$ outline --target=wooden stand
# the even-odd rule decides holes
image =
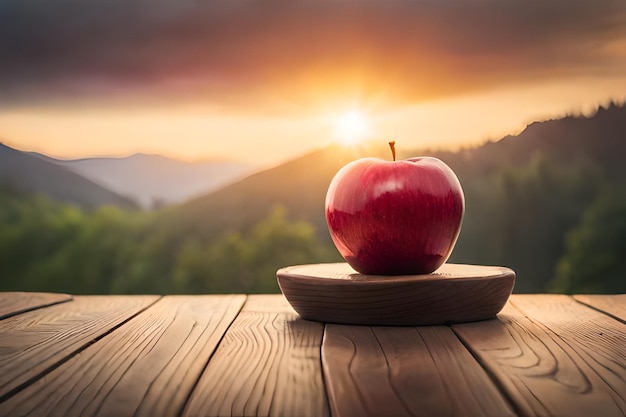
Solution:
[[[353,270],[347,263],[330,263],[293,266],[277,270],[277,280],[283,294],[295,310],[305,319],[332,323],[372,325],[434,325],[482,320],[492,318],[504,307],[513,289],[515,278],[514,270],[502,267],[454,264],[445,264],[432,274],[404,276],[384,276],[362,275]]]

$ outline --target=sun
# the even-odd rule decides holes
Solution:
[[[335,140],[340,143],[348,146],[358,144],[371,134],[371,130],[369,121],[364,113],[356,109],[353,109],[338,117],[335,122],[334,135]]]

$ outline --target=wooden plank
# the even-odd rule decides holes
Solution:
[[[226,330],[238,314],[245,301],[245,295],[227,295],[223,296],[167,296],[47,375],[0,405],[0,415],[95,416],[178,416],[195,384]]]
[[[626,415],[626,325],[602,313],[580,304],[567,295],[521,295],[513,298],[513,304],[534,320],[539,322],[555,334],[574,350],[585,364],[599,377],[602,383],[593,388],[597,390],[603,390],[611,396],[615,405]],[[594,415],[599,415],[597,410]]]
[[[188,416],[328,416],[328,407],[321,375],[320,348],[323,332],[323,324],[302,320],[296,315],[281,295],[263,296],[250,295],[243,309],[227,333],[208,365],[193,393],[183,415]]]
[[[327,325],[322,350],[323,369],[333,416],[453,416],[510,416],[515,414],[485,372],[447,326],[420,327],[380,327]]]
[[[11,317],[2,321],[0,327],[0,402],[15,392],[55,367],[60,363],[78,352],[94,341],[144,309],[157,300],[159,296],[76,296],[73,301],[52,306]]]
[[[620,321],[626,324],[626,294],[617,294],[613,295],[575,295],[573,298],[580,302],[590,306],[598,310],[602,311]]]
[[[51,293],[23,292],[0,292],[0,320],[22,313],[36,309],[72,300],[72,296],[67,294]]]
[[[452,325],[453,329],[497,381],[500,387],[506,394],[519,414],[525,416],[622,416],[623,412],[614,399],[614,393],[608,392],[606,384],[580,355],[579,350],[565,341],[541,322],[517,309],[509,301],[497,319],[481,322]],[[562,317],[554,317],[553,322],[557,328],[560,324],[559,320],[576,320],[577,316],[566,319]],[[518,295],[512,295],[513,303],[520,299]],[[594,343],[596,338],[592,337],[590,342]]]

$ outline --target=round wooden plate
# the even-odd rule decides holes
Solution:
[[[445,264],[432,274],[404,276],[379,276],[359,274],[346,263],[329,263],[292,266],[277,270],[277,280],[283,294],[295,310],[305,319],[332,323],[374,325],[432,325],[482,320],[492,318],[504,307],[513,289],[515,278],[514,271],[506,267],[453,264]]]

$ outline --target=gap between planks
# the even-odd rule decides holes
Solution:
[[[58,416],[75,415],[108,416],[132,415],[137,416],[168,415],[179,415],[206,364],[221,340],[227,328],[238,314],[245,300],[245,295],[206,296],[165,296],[105,337],[92,344],[47,375],[0,405],[0,415],[26,415],[32,413],[37,415]]]
[[[30,311],[69,301],[71,301],[73,297],[67,294],[55,293],[27,292],[0,292],[0,320]]]
[[[616,294],[612,295],[574,295],[573,298],[580,303],[609,316],[625,324],[626,324],[626,294]]]
[[[620,402],[624,379],[614,378],[603,379],[598,376],[605,363],[599,361],[597,352],[590,351],[581,340],[579,334],[587,335],[594,334],[595,329],[608,328],[609,341],[622,340],[624,335],[621,325],[622,321],[599,307],[587,305],[584,296],[524,296],[514,295],[511,302],[497,319],[481,322],[453,325],[454,336],[477,361],[479,365],[496,384],[501,394],[510,399],[516,411],[522,415],[540,415],[546,412],[563,415],[583,415],[590,410],[595,410],[594,415],[618,415],[625,410]],[[523,343],[528,342],[530,347],[538,347],[565,362],[556,362],[562,369],[557,368],[554,377],[542,372],[545,362],[528,369],[538,372],[528,374],[511,364],[511,359],[499,355],[505,351],[511,351],[510,341]],[[271,315],[276,314],[289,316],[294,314],[288,305],[276,304],[276,296],[250,296],[244,308],[237,313],[237,318],[242,313],[254,315]],[[596,404],[595,409],[584,406],[589,398],[574,395],[565,388],[565,393],[558,391],[563,372],[570,372],[574,380],[581,374],[589,380],[599,401],[591,399],[590,405]],[[55,371],[62,364],[66,367],[68,361],[74,361],[77,356],[84,356],[85,351],[113,336],[126,326],[122,326],[147,310],[157,302],[158,298],[140,311],[84,345],[72,354],[44,371],[40,376]],[[373,350],[379,349],[385,355],[385,346],[402,356],[402,340],[396,340],[396,330],[387,334],[387,328],[374,328],[367,326],[348,326],[354,328],[369,329],[373,336]],[[218,349],[226,342],[226,334],[235,331],[233,320],[217,342],[217,347],[208,358],[178,409],[173,415],[178,415],[190,404],[195,393],[202,390],[201,381]],[[519,398],[531,393],[539,402],[555,392],[559,395],[569,397],[566,401],[556,405],[548,399],[545,408],[529,406],[527,398]],[[326,383],[326,391],[330,393],[329,379],[338,378],[334,370],[330,372],[322,365],[327,336],[318,346],[321,367],[319,374]],[[482,349],[480,344],[498,332],[493,329],[507,330],[496,339],[502,346],[494,348]],[[423,344],[428,340],[439,340],[439,343],[451,343],[445,334],[438,331],[445,328],[441,325],[433,337],[421,335],[418,330]],[[625,353],[613,344],[601,345],[600,354],[618,356]],[[402,369],[395,375],[391,370],[398,358],[390,360],[384,356],[389,375],[402,381]],[[39,313],[48,309],[39,310],[6,319],[3,323],[15,323],[25,316],[34,317]],[[285,330],[280,325],[272,330],[274,322],[266,320],[260,328],[278,332]],[[512,378],[503,377],[503,367],[517,369],[517,373],[513,372]],[[577,369],[567,360],[569,356],[569,361],[584,358],[582,368]],[[404,410],[411,407],[410,403],[415,400],[408,397],[400,400]],[[552,319],[546,321],[537,319],[547,311],[557,311],[551,313]],[[392,394],[397,397],[402,395],[402,389],[392,386]],[[529,384],[528,391],[520,392],[520,382]],[[278,343],[289,347],[292,342],[278,338]],[[522,350],[522,359],[528,358],[532,350]],[[325,334],[332,325],[319,324]],[[574,414],[565,413],[558,407],[571,407],[564,410],[575,410]],[[271,409],[271,401],[267,416],[273,411],[277,415],[280,408]],[[550,310],[553,298],[557,300],[555,310]],[[571,318],[562,322],[556,319],[560,317]],[[334,415],[356,415],[350,414],[333,412]],[[421,329],[429,334],[427,327],[409,329]],[[580,327],[580,319],[584,319],[584,326]],[[434,361],[431,350],[426,349],[430,355]],[[522,330],[531,332],[524,336]],[[612,404],[617,405],[617,409],[609,407]],[[564,313],[571,310],[577,314]],[[264,401],[259,400],[257,407]],[[426,378],[429,383],[434,381]],[[599,329],[599,335],[604,336]],[[607,386],[612,387],[607,392]]]
[[[90,346],[96,341],[101,339],[158,301],[159,296],[76,296],[71,302],[57,304],[44,309],[34,310],[3,320],[0,330],[0,345],[2,353],[0,357],[0,368],[4,371],[0,375],[0,404],[45,376]]]
[[[452,325],[453,329],[480,362],[492,375],[515,406],[517,412],[524,416],[547,415],[589,416],[621,416],[626,413],[624,394],[626,390],[626,371],[624,363],[626,341],[623,324],[605,315],[576,302],[570,297],[562,295],[513,295],[497,319],[489,322]]]
[[[327,324],[322,347],[323,371],[333,416],[426,416],[441,415],[474,417],[478,415],[499,417],[515,415],[514,411],[478,362],[473,359],[470,353],[448,326],[389,327],[375,326],[358,326]]]
[[[196,416],[327,416],[329,412],[321,371],[320,349],[324,324],[300,319],[281,295],[250,295],[242,310],[224,336],[222,341],[205,369],[182,414],[187,417]]]

